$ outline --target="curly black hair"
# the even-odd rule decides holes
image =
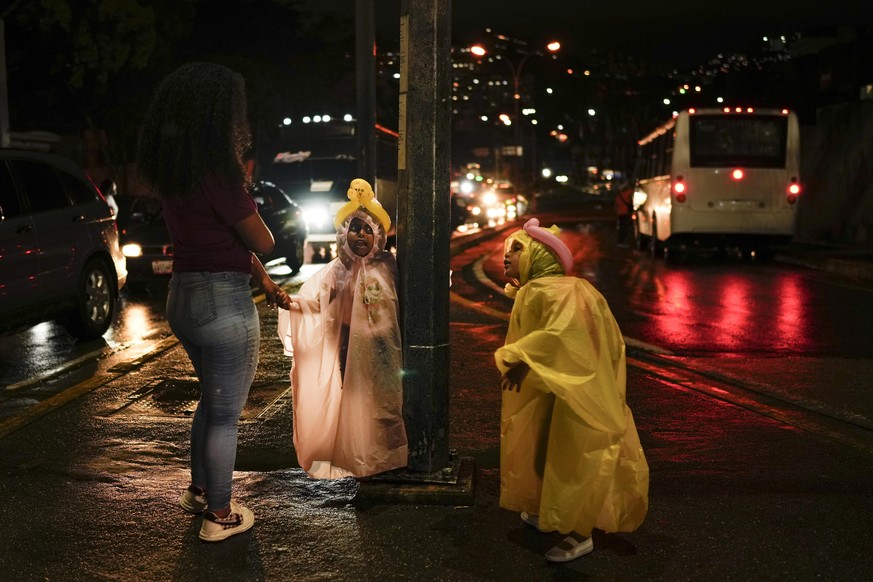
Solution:
[[[250,143],[251,136],[246,113],[245,85],[241,75],[223,66],[211,63],[193,62],[182,66],[165,78],[157,88],[144,120],[138,148],[138,170],[145,181],[160,197],[175,197],[190,195],[209,177],[243,186],[247,185],[246,172],[243,156]]]

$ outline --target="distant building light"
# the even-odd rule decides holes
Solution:
[[[583,73],[584,76],[590,76],[590,70],[585,70]]]
[[[723,103],[724,101],[723,97],[717,97],[716,101],[718,102],[716,103]]]
[[[287,117],[283,119],[283,124],[286,126],[290,125],[292,122],[293,121],[289,118]]]
[[[313,117],[313,122],[318,123],[319,123],[322,121],[322,117],[319,115],[317,115]]]
[[[594,109],[592,108],[587,110],[589,116],[595,116],[596,113]]]
[[[564,175],[557,175],[555,178],[556,181],[560,183],[565,183],[569,180],[568,176]]]
[[[393,76],[394,79],[400,79],[400,73],[394,73]]]
[[[533,119],[529,122],[533,125],[537,125],[538,124],[538,120],[537,119]]]
[[[484,115],[483,114],[480,118],[481,121],[486,122],[489,120],[488,116]]]
[[[671,104],[671,100],[669,98],[666,98],[662,100],[664,105],[669,105]]]
[[[551,88],[547,88],[546,91],[547,94],[553,94],[553,89]]]
[[[353,121],[353,116],[350,114],[345,114],[343,118],[343,119],[345,122],[349,122]]]
[[[327,122],[331,121],[331,116],[329,115],[323,115],[322,118],[322,122]]]
[[[309,116],[305,116],[302,118],[302,122],[306,124],[310,123],[312,120]]]
[[[544,178],[550,178],[552,174],[552,172],[550,168],[543,168],[541,173]]]

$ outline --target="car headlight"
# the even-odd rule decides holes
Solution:
[[[489,192],[484,193],[481,197],[481,201],[484,205],[489,206],[496,204],[497,200],[497,195],[493,192]]]
[[[308,227],[316,229],[319,229],[325,226],[330,220],[328,209],[326,206],[318,205],[313,206],[307,206],[302,209],[302,216]]]
[[[122,246],[122,254],[126,257],[134,258],[142,256],[142,248],[140,244],[134,243],[129,243]]]

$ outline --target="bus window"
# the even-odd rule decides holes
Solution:
[[[777,168],[785,166],[786,158],[787,117],[761,116],[743,115],[745,116],[695,116],[690,119],[690,150],[692,167],[715,167],[738,166],[766,168]]]

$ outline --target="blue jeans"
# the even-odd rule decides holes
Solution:
[[[167,316],[171,329],[185,348],[200,382],[201,396],[194,415],[191,433],[191,462],[192,484],[205,490],[210,511],[229,507],[237,444],[238,422],[257,368],[260,334],[259,320],[249,285],[251,275],[234,272],[191,272],[172,274],[167,301]]]

